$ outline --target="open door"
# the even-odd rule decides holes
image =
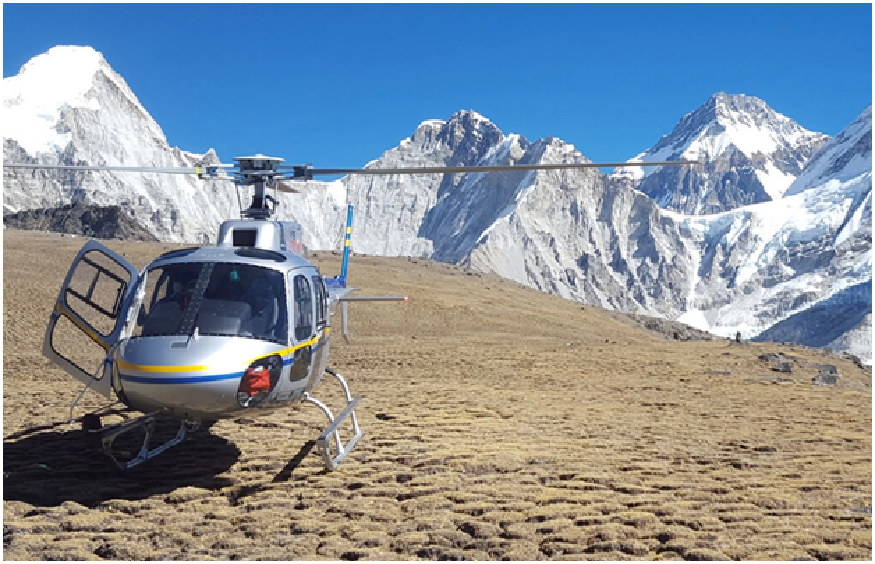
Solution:
[[[93,240],[89,240],[82,248],[71,266],[60,292],[51,315],[44,340],[43,355],[83,383],[89,383],[108,352],[118,341],[127,318],[139,275],[137,269],[119,255]],[[101,372],[90,388],[107,397],[111,397],[111,377]]]

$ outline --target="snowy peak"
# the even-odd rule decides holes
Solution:
[[[94,76],[99,69],[110,69],[102,55],[91,47],[71,46],[58,46],[33,58],[23,65],[16,76],[3,80],[7,99],[13,96],[19,97],[25,92],[35,101],[52,103],[65,102],[70,103],[81,102],[91,88]]]
[[[808,131],[791,119],[773,110],[762,99],[741,94],[731,95],[721,92],[710,97],[701,107],[683,117],[669,135],[665,136],[653,147],[629,160],[633,162],[686,159],[695,160],[704,158],[710,161],[702,175],[694,171],[653,167],[633,168],[617,167],[612,177],[630,179],[638,183],[638,188],[655,199],[662,207],[689,214],[717,213],[744,205],[780,199],[802,170],[810,157],[829,137],[822,134]]]
[[[78,107],[99,111],[100,105],[91,92],[95,74],[105,62],[99,52],[87,47],[65,47],[56,47],[32,59],[22,66],[18,75],[3,80],[4,100],[2,112],[4,127],[4,137],[15,139],[27,152],[32,154],[62,150],[70,141],[70,133],[57,130],[62,110],[68,107]]]
[[[464,110],[453,114],[448,120],[432,119],[423,121],[409,138],[402,140],[399,146],[385,152],[380,158],[370,162],[367,166],[379,166],[384,168],[403,166],[455,166],[465,164],[476,164],[506,139],[502,131],[489,120],[480,114],[471,110]]]
[[[3,80],[4,103],[2,109],[4,162],[32,162],[44,164],[78,164],[169,167],[190,166],[201,160],[218,160],[213,150],[200,156],[169,146],[161,129],[139,101],[123,78],[113,70],[103,56],[91,47],[59,46],[30,60],[17,75]],[[161,240],[207,242],[214,236],[217,222],[238,212],[233,186],[221,181],[203,181],[182,175],[132,174],[112,171],[93,172],[31,171],[4,169],[4,211],[12,212],[36,208],[50,208],[79,203],[100,206],[118,206]]]
[[[474,130],[478,130],[484,128],[499,129],[490,120],[481,114],[473,110],[460,110],[451,116],[448,123],[458,123],[465,124],[466,128]]]
[[[446,163],[450,166],[458,164],[468,164],[497,144],[504,140],[504,136],[500,129],[483,116],[473,111],[460,111],[453,115],[442,129],[439,137],[453,152],[453,157]]]
[[[417,128],[411,138],[412,139],[416,138],[419,135],[423,135],[432,132],[438,132],[448,123],[444,120],[434,119],[430,119],[422,122]]]
[[[18,75],[3,79],[4,100],[2,112],[4,127],[4,138],[15,139],[28,154],[51,153],[64,149],[72,138],[71,125],[65,122],[65,116],[69,111],[84,110],[94,112],[116,112],[119,106],[130,106],[139,119],[145,120],[152,137],[164,140],[163,132],[143,107],[122,77],[114,71],[99,52],[88,46],[57,46],[35,57],[22,66]]]
[[[726,127],[741,126],[761,128],[765,127],[778,128],[788,128],[792,130],[802,130],[797,124],[788,118],[776,112],[762,100],[756,97],[742,94],[736,95],[729,95],[723,92],[719,92],[711,97],[703,107],[704,113],[713,113],[716,122]]]
[[[409,140],[415,140],[417,136],[429,135],[450,129],[457,135],[463,136],[469,133],[478,133],[482,131],[498,132],[499,135],[501,132],[492,122],[480,114],[472,110],[462,110],[452,115],[449,120],[435,119],[429,119],[422,122],[415,131]]]
[[[766,156],[782,149],[793,149],[801,144],[808,143],[816,139],[825,141],[828,136],[806,130],[791,119],[775,111],[759,98],[743,95],[729,95],[721,92],[712,96],[705,108],[713,112],[717,126],[727,137],[726,141],[736,146],[740,151],[749,156],[760,154]],[[780,163],[784,172],[801,171],[801,167]],[[712,156],[705,152],[703,156]]]
[[[653,149],[659,150],[668,147],[684,150],[678,155],[691,158],[696,156],[715,157],[731,142],[748,156],[758,153],[768,154],[774,151],[776,146],[797,144],[800,139],[812,134],[787,117],[775,111],[759,98],[742,94],[734,95],[718,92],[693,113],[684,116],[669,136],[663,138]],[[704,145],[721,136],[725,144],[715,144],[711,147]]]
[[[829,179],[846,180],[867,172],[871,173],[872,167],[872,107],[870,103],[858,117],[833,139],[824,145],[811,159],[802,173],[788,190],[786,196],[794,195],[821,184]]]
[[[728,95],[719,91],[698,109],[682,118],[669,135],[663,137],[654,147],[630,160],[636,162],[656,160],[715,158],[725,153],[731,144],[749,157],[758,154],[768,155],[783,147],[789,148],[811,139],[827,139],[825,135],[808,131],[789,118],[776,112],[761,99],[745,95]],[[621,169],[633,173],[635,169]],[[655,172],[655,167],[645,172]]]

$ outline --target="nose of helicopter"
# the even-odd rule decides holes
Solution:
[[[245,338],[206,336],[183,339],[163,336],[131,339],[118,348],[114,356],[113,378],[117,389],[121,390],[131,407],[145,413],[163,411],[180,418],[220,419],[240,410],[237,393],[248,367],[256,360],[277,355],[281,357],[285,352],[282,345]],[[284,359],[283,365],[287,366],[292,361]]]

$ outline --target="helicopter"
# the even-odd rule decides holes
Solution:
[[[353,206],[349,204],[340,273],[333,277],[323,276],[307,258],[300,225],[296,222],[271,220],[278,204],[276,192],[299,192],[292,184],[309,181],[315,176],[441,174],[636,166],[700,166],[703,161],[537,164],[405,168],[317,169],[310,165],[282,165],[285,159],[258,154],[234,158],[235,164],[206,164],[193,167],[160,167],[57,165],[3,163],[8,168],[189,174],[202,179],[232,180],[239,190],[253,188],[252,200],[239,219],[229,219],[220,224],[216,245],[172,250],[155,258],[140,272],[122,256],[93,239],[86,242],[69,268],[50,316],[43,343],[43,355],[85,386],[69,410],[72,425],[74,409],[88,388],[143,415],[104,427],[97,411],[81,417],[82,426],[101,451],[121,470],[133,468],[185,441],[197,428],[220,419],[256,416],[301,403],[315,404],[329,420],[315,443],[327,471],[335,470],[364,435],[354,412],[362,398],[353,396],[344,377],[328,366],[332,316],[340,305],[343,336],[347,336],[347,303],[358,301],[407,301],[407,296],[350,296],[356,289],[347,284],[352,232]],[[103,359],[95,371],[88,371],[63,345],[65,332],[80,332],[99,347]],[[341,385],[347,404],[336,414],[313,394],[326,373]],[[116,438],[136,431],[144,433],[142,443],[134,456],[122,457],[112,448]],[[159,416],[179,423],[175,436],[157,445],[152,444]],[[352,437],[341,441],[340,424],[352,425]]]

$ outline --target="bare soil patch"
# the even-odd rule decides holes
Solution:
[[[498,278],[426,260],[359,257],[351,261],[350,280],[365,293],[409,294],[410,302],[351,304],[349,343],[335,335],[329,364],[346,377],[354,393],[365,396],[357,411],[366,436],[336,472],[326,473],[311,446],[326,420],[310,405],[256,419],[225,420],[127,475],[115,472],[88,449],[82,432],[65,425],[69,407],[82,388],[40,355],[43,333],[59,286],[83,238],[6,230],[3,242],[3,383],[4,559],[219,559],[223,560],[566,559],[854,559],[871,560],[871,374],[849,361],[804,348],[758,342],[739,346],[723,341],[681,341],[650,333],[601,310],[546,295]],[[115,241],[107,243],[140,267],[172,245]],[[797,357],[793,374],[778,374],[758,356],[773,352]],[[836,364],[840,377],[836,386],[812,386],[820,363]],[[331,406],[340,406],[340,388],[326,378],[316,395]],[[330,275],[339,270],[339,256],[320,252],[312,260]],[[77,409],[77,416],[105,405],[100,397],[88,391]]]

